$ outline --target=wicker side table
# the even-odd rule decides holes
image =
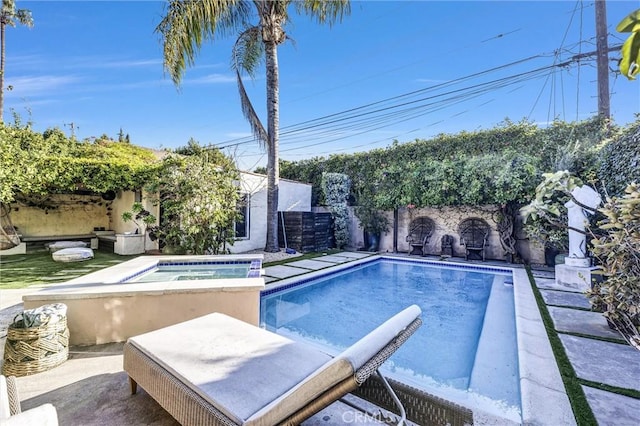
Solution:
[[[45,316],[40,326],[24,327],[24,319],[15,320],[8,328],[4,352],[4,359],[2,374],[6,376],[24,376],[46,371],[66,361],[68,357],[69,332],[67,326],[65,305],[65,315],[58,315],[54,318]]]

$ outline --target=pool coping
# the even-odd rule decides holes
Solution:
[[[575,425],[575,419],[543,321],[532,290],[532,284],[525,269],[516,265],[508,267],[498,267],[490,265],[467,264],[433,260],[409,258],[402,256],[386,254],[380,254],[325,268],[266,284],[261,296],[296,286],[331,273],[339,272],[381,259],[399,260],[414,263],[426,263],[455,268],[486,270],[494,272],[511,272],[513,278],[520,384],[522,424],[552,424]],[[490,424],[496,419],[492,416],[474,409],[474,424]]]

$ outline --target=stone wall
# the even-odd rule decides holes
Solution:
[[[458,233],[458,226],[463,220],[473,217],[484,219],[491,228],[485,255],[487,259],[500,260],[506,260],[506,253],[502,247],[494,218],[497,219],[497,206],[488,205],[484,206],[466,206],[431,208],[398,209],[398,219],[397,248],[398,252],[408,252],[412,249],[406,239],[411,221],[419,217],[426,216],[432,219],[435,224],[435,229],[426,248],[427,255],[441,255],[441,240],[444,235],[450,235],[454,238],[452,248],[454,257],[464,257],[465,252],[464,248],[460,243],[460,237]],[[518,249],[527,263],[544,263],[544,252],[542,248],[529,242],[520,230],[518,234]],[[350,207],[350,244],[354,249],[359,249],[365,246],[362,230],[359,226],[359,221]],[[394,252],[393,211],[385,212],[391,225],[389,231],[381,237],[380,252]],[[515,229],[521,229],[521,221],[517,221]]]

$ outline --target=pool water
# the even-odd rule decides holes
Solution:
[[[384,321],[411,304],[417,304],[422,310],[423,325],[391,358],[385,365],[385,369],[398,379],[429,390],[436,388],[461,393],[476,393],[496,404],[520,411],[519,379],[513,293],[510,274],[432,266],[422,262],[382,259],[352,269],[324,276],[282,291],[264,291],[261,301],[261,325],[274,332],[313,343],[335,354],[352,344]],[[493,325],[485,327],[485,320]]]
[[[195,280],[204,280],[234,278],[246,278],[250,268],[250,264],[225,264],[191,265],[160,265],[146,273],[136,277],[128,282],[159,282],[172,281]]]

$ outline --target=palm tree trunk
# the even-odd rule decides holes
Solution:
[[[0,124],[3,123],[3,113],[4,91],[4,80],[5,58],[5,28],[6,26],[3,18],[0,17]]]
[[[278,237],[278,202],[279,180],[279,80],[277,50],[277,43],[274,41],[266,41],[265,45],[267,89],[267,111],[268,115],[267,130],[268,134],[267,149],[268,153],[267,170],[267,238],[265,251],[270,252],[275,252],[279,251]]]

